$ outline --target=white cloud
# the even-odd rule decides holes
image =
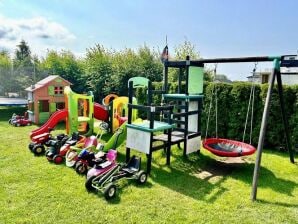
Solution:
[[[73,43],[76,38],[67,28],[60,24],[56,22],[43,17],[35,17],[27,19],[14,19],[6,17],[0,15],[0,49],[6,49],[12,53],[22,38],[27,42],[28,42],[33,54],[44,55],[47,49],[53,49],[58,50],[64,48],[64,49],[72,43]]]

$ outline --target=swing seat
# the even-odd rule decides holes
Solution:
[[[253,154],[256,150],[256,148],[255,147],[251,145],[246,143],[228,139],[218,138],[208,138],[203,141],[203,147],[212,153],[218,156],[225,157],[238,157],[245,156]]]

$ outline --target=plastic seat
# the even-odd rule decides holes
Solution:
[[[122,167],[122,170],[131,174],[136,172],[140,170],[141,164],[141,158],[139,157],[133,156],[128,163],[123,169]]]

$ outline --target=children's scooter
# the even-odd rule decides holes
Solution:
[[[89,176],[85,183],[85,187],[90,191],[95,189],[103,193],[106,199],[108,200],[116,196],[117,189],[117,182],[121,179],[125,178],[126,179],[131,179],[135,180],[140,184],[144,184],[147,180],[147,176],[146,172],[140,169],[141,165],[141,158],[139,157],[133,156],[127,164],[117,164],[111,165],[109,169],[103,172],[97,176]]]

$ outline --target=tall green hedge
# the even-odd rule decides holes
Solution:
[[[206,127],[206,123],[210,102],[212,90],[216,84],[218,103],[218,136],[220,137],[238,140],[242,141],[248,104],[252,84],[244,82],[238,82],[230,84],[222,83],[210,83],[206,82],[204,85],[204,97],[203,110],[201,122],[202,126],[202,136],[205,137]],[[277,89],[277,87],[275,86],[271,100],[268,124],[265,139],[265,147],[278,148],[285,145],[285,138],[284,129],[281,116],[280,104]],[[298,144],[298,86],[284,86],[283,90],[287,119],[289,124],[291,140],[293,144]],[[268,84],[256,85],[255,90],[254,113],[252,137],[252,144],[256,146],[258,141],[259,134],[265,99],[267,94]],[[215,136],[215,101],[213,100],[212,108],[209,121],[208,136]],[[136,96],[142,104],[146,99],[146,91],[138,91]],[[178,87],[177,83],[169,83],[169,92],[177,92]],[[245,138],[245,142],[249,142],[250,128],[250,116]],[[163,85],[159,82],[157,82],[152,84],[154,89],[161,89]],[[157,95],[152,98],[157,105],[161,100],[161,95]],[[186,88],[185,87],[182,83],[182,88]]]

